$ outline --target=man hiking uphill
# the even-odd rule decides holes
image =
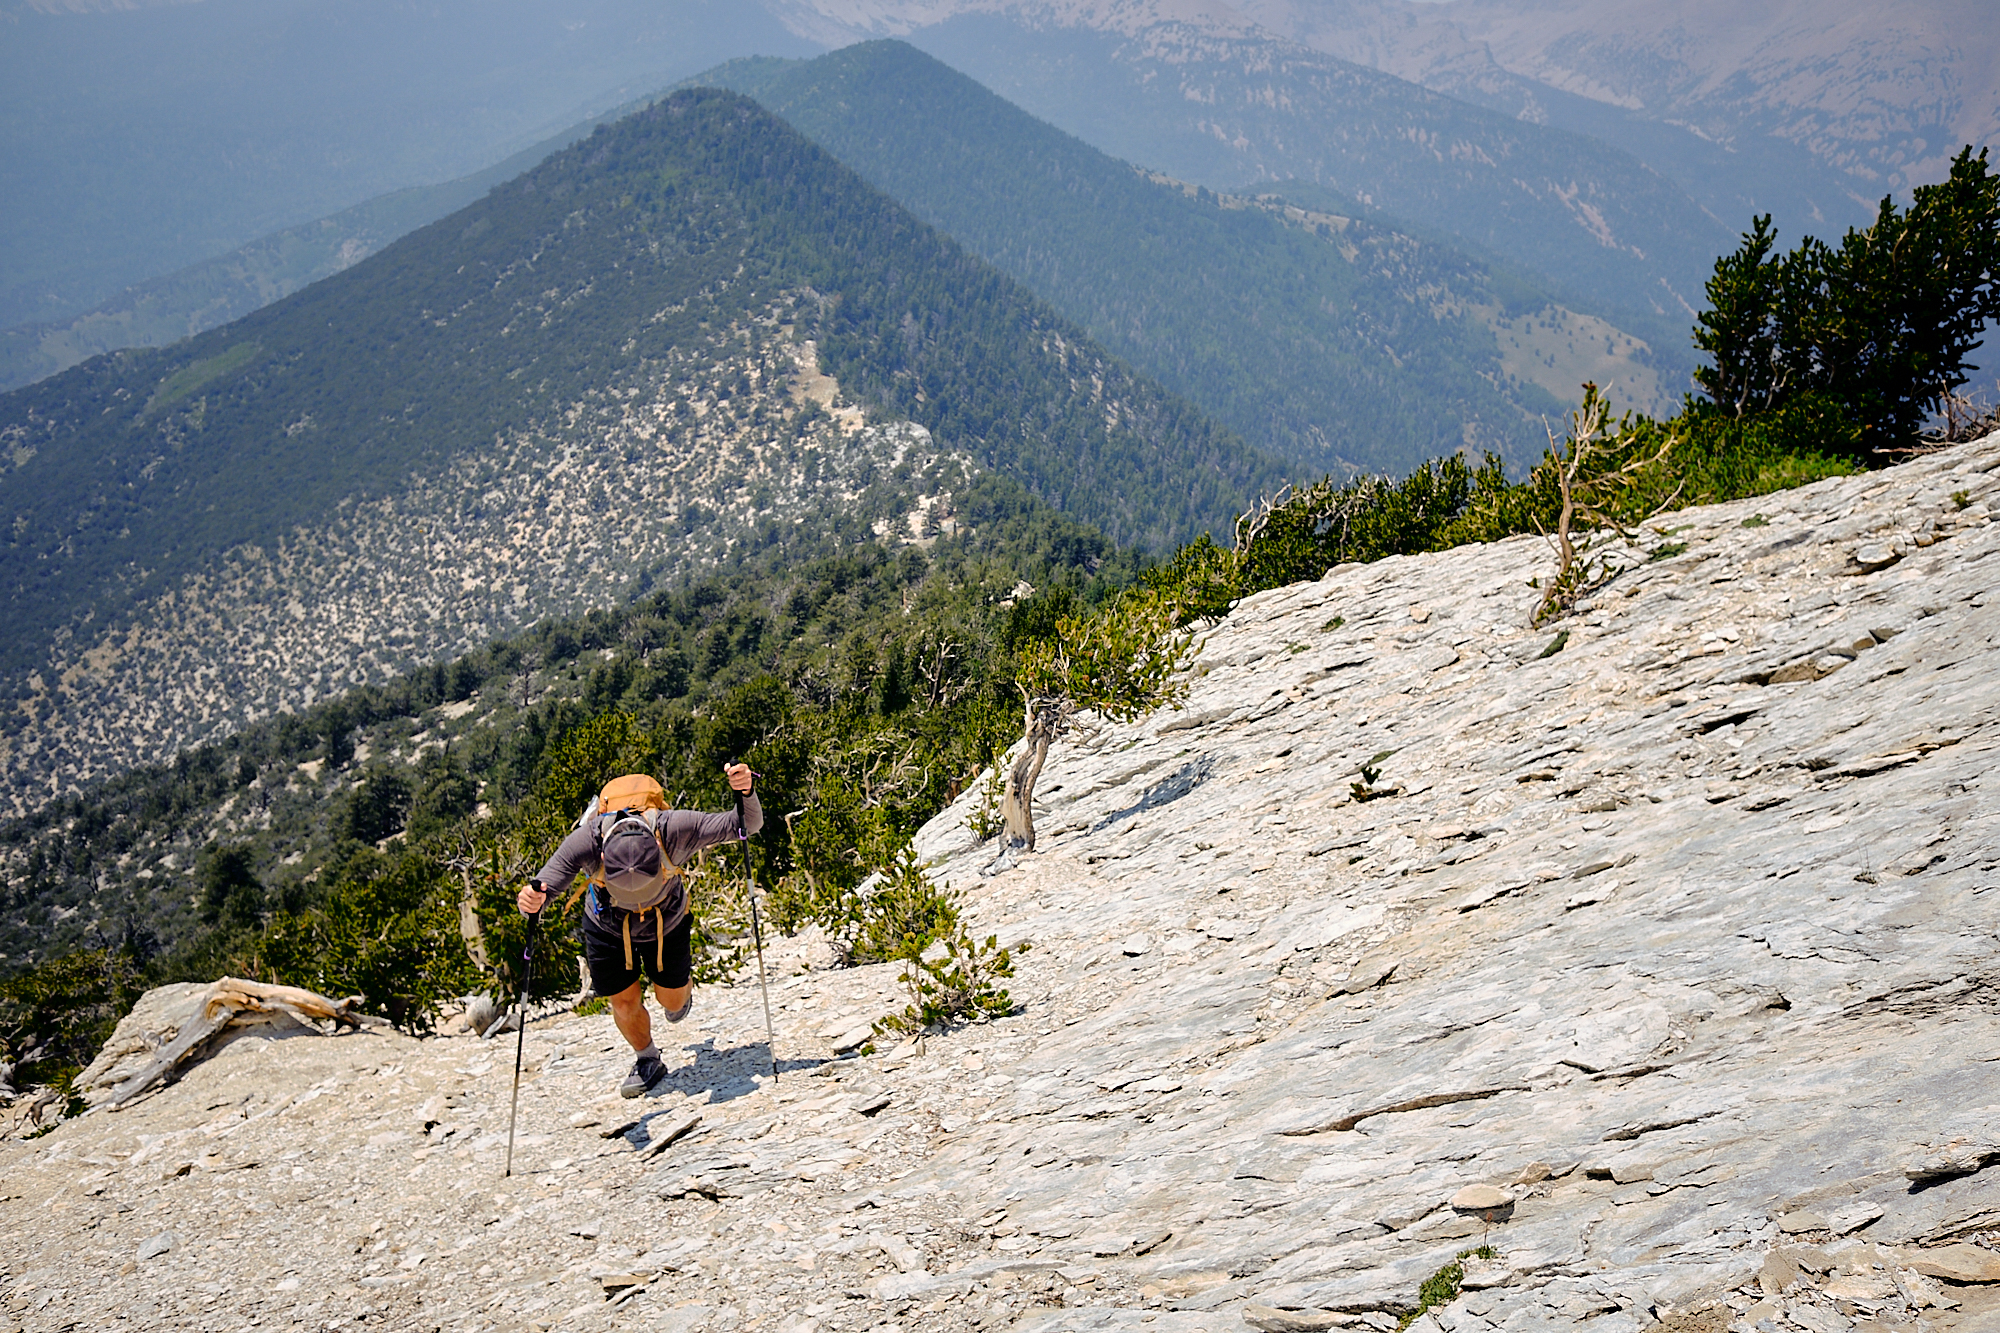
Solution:
[[[619,1089],[626,1098],[642,1096],[665,1078],[666,1070],[654,1041],[641,983],[648,978],[669,1023],[680,1023],[692,1009],[691,918],[682,867],[701,849],[739,837],[738,812],[712,814],[668,809],[659,784],[644,775],[629,775],[610,782],[532,882],[520,889],[516,904],[525,916],[539,912],[553,891],[568,887],[581,872],[589,875],[581,933],[593,992],[608,999],[617,1029],[637,1053],[634,1067]],[[753,774],[746,765],[727,765],[728,784],[739,794],[743,836],[757,833],[762,825],[761,805],[752,790]]]

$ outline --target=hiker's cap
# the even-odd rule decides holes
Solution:
[[[644,892],[663,883],[665,876],[660,845],[654,833],[637,820],[620,822],[606,837],[602,849],[602,873],[607,886],[627,893]]]

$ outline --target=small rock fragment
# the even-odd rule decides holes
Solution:
[[[858,1049],[873,1039],[874,1033],[872,1025],[858,1025],[844,1032],[834,1040],[833,1047],[836,1054],[844,1054]]]
[[[1359,994],[1387,981],[1400,965],[1401,959],[1377,955],[1365,958],[1357,962],[1336,993]]]
[[[1150,952],[1153,946],[1153,942],[1150,936],[1140,932],[1129,937],[1121,944],[1121,952],[1128,957],[1138,957],[1143,956]]]
[[[1834,1236],[1843,1236],[1862,1229],[1882,1217],[1885,1210],[1880,1204],[1863,1203],[1831,1212],[1827,1217],[1828,1229]]]
[[[1553,1172],[1548,1162],[1538,1160],[1530,1163],[1522,1169],[1513,1182],[1518,1185],[1531,1185],[1549,1179]]]
[[[1900,559],[1903,553],[1899,543],[1870,543],[1857,548],[1852,555],[1853,564],[1863,573],[1871,573],[1887,567]]]
[[[700,1113],[687,1113],[671,1120],[638,1154],[641,1160],[655,1156],[691,1132],[703,1122]]]
[[[465,1026],[474,1033],[483,1033],[497,1021],[501,1015],[499,1008],[492,997],[482,994],[473,997],[468,1001],[464,1016]]]
[[[1765,1296],[1777,1296],[1802,1275],[1799,1267],[1781,1252],[1775,1251],[1765,1257],[1758,1276],[1759,1288]]]
[[[1979,1284],[2000,1282],[2000,1254],[1977,1245],[1962,1242],[1933,1249],[1905,1251],[1902,1257],[1906,1264],[1920,1274],[1962,1284]]]
[[[1786,1304],[1784,1315],[1793,1325],[1810,1333],[1846,1333],[1855,1327],[1852,1321],[1835,1311],[1802,1301]]]
[[[2000,1160],[2000,1144],[1988,1123],[1980,1132],[1958,1134],[1927,1144],[1921,1155],[1903,1164],[1904,1176],[1913,1181],[1923,1181],[1975,1173]],[[1992,1108],[1987,1108],[1981,1118],[1993,1120]]]
[[[613,1271],[594,1274],[595,1279],[605,1291],[609,1292],[642,1285],[651,1280],[653,1274],[627,1271]]]
[[[136,1258],[139,1262],[144,1262],[172,1251],[177,1246],[177,1236],[170,1231],[158,1233],[144,1240],[138,1247]]]
[[[1836,1299],[1877,1302],[1893,1299],[1896,1294],[1895,1283],[1883,1274],[1846,1274],[1832,1279],[1821,1285],[1823,1293]]]
[[[1450,1197],[1449,1204],[1455,1211],[1475,1213],[1491,1213],[1511,1209],[1515,1201],[1513,1196],[1505,1190],[1486,1184],[1473,1184],[1462,1188]]]
[[[1934,1308],[1947,1309],[1956,1307],[1960,1302],[1945,1294],[1936,1283],[1911,1269],[1903,1268],[1894,1272],[1894,1281],[1906,1302],[1915,1309]]]

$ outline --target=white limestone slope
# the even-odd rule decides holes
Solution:
[[[608,1096],[625,1059],[604,1017],[534,1025],[516,1177],[499,1179],[512,1055],[466,1038],[246,1039],[136,1110],[67,1123],[43,1141],[0,1143],[0,1287],[22,1327],[565,1329],[1202,1330],[1394,1326],[1425,1278],[1484,1237],[1500,1255],[1419,1328],[1987,1328],[2000,1313],[2000,1136],[1994,912],[2000,809],[1987,774],[2000,729],[1993,651],[2000,435],[1886,472],[1679,515],[1662,524],[1686,551],[1625,572],[1571,621],[1562,651],[1527,625],[1547,556],[1530,540],[1351,568],[1249,600],[1208,638],[1187,708],[1060,744],[1044,779],[1041,850],[1005,870],[964,831],[973,795],[927,827],[919,844],[984,933],[1031,942],[1012,983],[1017,1015],[930,1039],[922,1053],[830,1059],[894,994],[891,968],[809,973],[810,940],[772,950],[783,1080],[769,1082],[755,980],[702,992],[690,1029],[662,1030],[674,1076],[639,1128],[602,1140],[630,1106]],[[1490,1225],[1447,1201],[1482,1183],[1513,1197]],[[1373,800],[1354,799],[1358,769],[1384,750]],[[702,1125],[655,1156],[645,1153],[692,1109]],[[616,1304],[593,1274],[647,1284]]]
[[[1514,1216],[1490,1234],[1514,1279],[1462,1302],[1455,1325],[1628,1327],[1727,1295],[1757,1274],[1785,1216],[1874,1245],[1922,1245],[2000,1230],[2000,1183],[1980,1173],[1914,1186],[1903,1166],[1967,1112],[1990,1143],[1994,919],[2000,804],[1986,777],[2000,729],[1991,501],[2000,436],[1890,472],[1678,515],[1666,524],[1688,551],[1621,575],[1574,621],[1560,653],[1526,626],[1546,556],[1529,540],[1348,569],[1244,603],[1208,641],[1188,710],[1102,733],[1053,754],[1044,852],[985,891],[984,919],[1028,918],[1061,968],[1038,982],[1059,1019],[1015,1074],[1006,1124],[934,1170],[956,1183],[983,1152],[1056,1159],[992,1183],[1026,1229],[1175,1230],[1176,1241],[1141,1260],[1163,1293],[1215,1312],[1246,1302],[1343,1311],[1408,1308],[1420,1281],[1484,1230],[1444,1205],[1465,1184],[1522,1182]],[[1384,750],[1379,785],[1400,793],[1357,804],[1349,788],[1363,762]],[[1344,1123],[1368,1109],[1467,1093],[1467,1100]],[[944,868],[960,880],[988,853],[961,851]],[[951,851],[950,823],[926,831],[933,855]]]

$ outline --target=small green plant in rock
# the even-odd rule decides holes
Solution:
[[[1321,632],[1329,632],[1337,630],[1345,624],[1344,616],[1335,616],[1320,625]]]
[[[1569,631],[1565,629],[1559,631],[1545,649],[1537,655],[1537,660],[1546,659],[1562,651],[1566,645],[1569,638]]]
[[[818,906],[813,916],[827,933],[838,966],[857,966],[893,960],[920,952],[957,925],[957,908],[949,893],[932,883],[912,849],[906,843],[878,877],[858,888],[830,893]]]
[[[1416,1310],[1404,1316],[1397,1326],[1399,1331],[1406,1329],[1431,1308],[1448,1304],[1461,1294],[1464,1277],[1463,1261],[1468,1258],[1492,1259],[1498,1257],[1498,1252],[1488,1245],[1481,1246],[1459,1252],[1454,1261],[1442,1267],[1424,1280],[1419,1289],[1419,1305]]]
[[[1951,499],[1955,508],[1962,511],[1970,506],[1971,498],[1968,491],[1961,489],[1951,493]]]
[[[1380,788],[1376,786],[1381,776],[1381,764],[1396,752],[1392,750],[1385,750],[1378,753],[1360,766],[1360,780],[1350,783],[1350,791],[1354,801],[1363,802],[1395,794],[1396,788]]]
[[[1011,998],[998,982],[1012,975],[1012,951],[998,947],[996,935],[979,942],[954,923],[952,933],[940,939],[941,957],[925,958],[921,952],[904,957],[903,983],[911,999],[908,1006],[877,1021],[874,1030],[883,1035],[911,1036],[930,1029],[991,1020],[1006,1015],[1012,1008]]]
[[[1647,553],[1648,562],[1655,562],[1670,559],[1686,552],[1689,544],[1682,542],[1661,544]]]
[[[1769,519],[1761,513],[1756,513],[1741,521],[1740,527],[1747,529],[1761,528],[1769,526]]]
[[[65,955],[0,981],[0,1057],[16,1064],[13,1074],[15,1086],[24,1092],[33,1084],[46,1084],[63,1096],[67,1115],[79,1112],[82,1104],[71,1092],[70,1081],[91,1058],[144,988],[136,960],[126,950],[88,950]]]

